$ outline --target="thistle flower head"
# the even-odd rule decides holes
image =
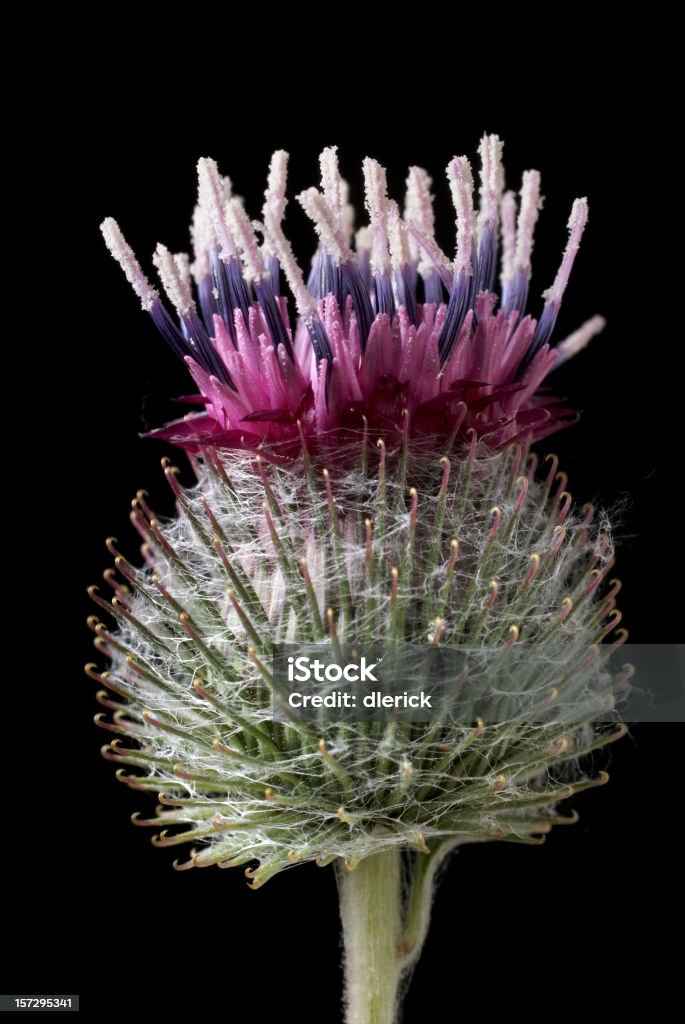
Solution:
[[[131,518],[143,541],[144,568],[133,567],[110,541],[115,567],[104,575],[115,592],[111,604],[94,588],[91,596],[118,623],[116,631],[93,616],[97,648],[110,662],[105,672],[90,664],[87,672],[102,683],[100,725],[114,735],[104,751],[129,787],[159,793],[158,812],[137,822],[162,827],[156,845],[195,844],[179,867],[245,865],[255,887],[294,862],[342,860],[348,868],[376,852],[400,847],[418,856],[485,838],[537,843],[554,824],[569,821],[556,805],[575,790],[602,782],[582,758],[622,733],[593,721],[612,707],[615,681],[601,673],[587,684],[587,660],[604,663],[598,644],[618,626],[614,586],[601,589],[614,557],[607,523],[589,507],[576,512],[554,456],[539,474],[531,443],[572,420],[571,413],[538,389],[551,369],[583,347],[604,324],[597,316],[554,349],[549,342],[587,217],[587,202],[577,199],[570,216],[568,245],[537,320],[526,314],[534,230],[541,202],[538,172],[525,172],[519,201],[504,188],[500,140],[482,139],[478,210],[469,160],[456,156],[446,171],[456,213],[456,254],[448,259],[435,241],[430,177],[412,166],[403,211],[387,195],[385,170],[373,159],[364,160],[366,226],[357,230],[334,148],[321,154],[321,185],[298,196],[320,241],[306,282],[284,233],[286,153],[274,153],[261,221],[253,222],[212,160],[200,160],[193,261],[159,246],[153,258],[174,319],[111,219],[102,225],[107,244],[166,340],[187,363],[205,409],[156,432],[192,451],[196,482],[184,487],[167,459],[163,469],[177,501],[178,517],[162,523],[140,491]],[[490,650],[501,668],[521,642],[542,647],[551,640],[560,645],[542,671],[523,673],[523,703],[511,707],[505,692],[495,693],[496,715],[484,722],[474,710],[458,721],[439,713],[430,724],[276,719],[272,648],[282,642],[322,644],[333,652],[343,643],[447,645]],[[285,277],[295,310],[280,290]],[[501,246],[500,299],[495,292]]]
[[[194,260],[158,245],[153,259],[168,303],[148,281],[115,222],[108,218],[101,226],[108,246],[163,336],[188,367],[204,409],[154,432],[195,452],[206,446],[252,449],[277,442],[282,453],[303,434],[312,446],[335,445],[341,431],[368,429],[370,438],[383,437],[391,447],[408,429],[410,438],[467,439],[471,430],[493,450],[530,435],[537,440],[575,420],[574,412],[539,388],[552,369],[582,347],[604,324],[595,316],[557,348],[549,343],[587,218],[587,200],[575,201],[569,221],[569,239],[558,273],[546,292],[538,320],[527,312],[534,230],[541,203],[539,173],[525,172],[519,197],[503,191],[502,142],[495,136],[484,136],[480,145],[479,205],[475,206],[473,173],[467,157],[455,157],[446,168],[456,216],[456,251],[447,257],[435,241],[431,178],[419,167],[410,168],[403,211],[387,194],[385,169],[373,158],[363,161],[366,224],[354,233],[356,219],[333,147],[321,153],[321,187],[305,189],[296,199],[314,225],[318,243],[306,281],[284,231],[287,154],[278,150],[272,160],[261,220],[253,221],[212,159],[198,161],[199,197],[192,225]],[[281,290],[284,277],[291,299]]]

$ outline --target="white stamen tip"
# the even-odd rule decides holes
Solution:
[[[485,225],[496,226],[499,214],[500,200],[504,184],[504,174],[502,160],[503,144],[497,135],[484,135],[480,143],[479,153],[481,158],[479,226],[481,230]]]
[[[289,155],[285,150],[277,150],[272,154],[269,170],[265,195],[265,205],[269,206],[280,224],[282,220],[287,202],[286,198],[287,170]]]
[[[211,270],[209,255],[209,250],[216,245],[216,237],[208,211],[198,204],[195,208],[191,228],[191,237],[193,244],[194,261],[190,269],[197,284],[210,276]]]
[[[433,197],[431,193],[432,179],[424,169],[416,166],[411,166],[409,172],[406,183],[406,192],[404,218],[414,222],[422,233],[432,237],[434,233]]]
[[[567,226],[572,235],[577,234],[577,243],[578,245],[588,219],[588,202],[586,197],[575,199],[573,204],[572,209]]]
[[[227,200],[230,196],[230,181],[220,176],[216,162],[209,158],[200,158],[197,165],[199,190],[199,204],[207,211],[217,238],[222,247],[221,256],[224,260],[236,255],[236,248],[227,225],[225,215],[225,208]]]
[[[365,185],[366,206],[369,214],[373,239],[373,243],[371,259],[371,268],[374,275],[380,275],[388,271],[389,267],[387,215],[387,183],[385,170],[376,160],[366,157],[363,162],[363,170]]]
[[[355,235],[355,247],[357,252],[363,251],[370,252],[372,247],[372,234],[370,226],[365,226],[358,230]]]
[[[454,265],[455,274],[463,273],[468,276],[472,270],[472,251],[475,222],[473,203],[473,178],[470,163],[466,157],[455,157],[448,166],[447,175],[457,216],[456,220],[457,234],[457,250]]]
[[[226,205],[226,218],[231,234],[235,241],[240,252],[247,280],[258,280],[268,275],[262,257],[253,227],[241,201],[233,197]]]
[[[297,198],[306,213],[313,222],[324,250],[341,265],[350,261],[352,257],[337,218],[324,197],[316,188],[312,187],[299,194]]]
[[[324,197],[335,217],[339,218],[342,210],[342,206],[345,199],[343,195],[343,184],[338,165],[337,147],[327,147],[322,152],[319,159],[321,174],[321,184]]]
[[[409,170],[406,187],[404,219],[407,224],[412,223],[424,238],[434,240],[434,222],[433,197],[431,191],[432,179],[424,169],[413,165]],[[423,277],[434,272],[432,260],[424,258],[424,251],[412,233],[409,233],[409,245],[411,256],[418,264],[418,271]]]
[[[276,254],[295,301],[298,313],[305,319],[310,319],[317,309],[316,302],[306,287],[301,270],[294,256],[290,243],[283,233],[280,222],[273,210],[267,205],[264,210],[264,223],[270,248]]]
[[[157,270],[165,292],[179,316],[186,316],[193,308],[193,301],[188,284],[180,271],[175,258],[165,246],[158,244],[153,257],[153,262]]]
[[[112,218],[106,218],[101,225],[101,231],[108,249],[111,254],[121,267],[126,277],[140,301],[144,310],[149,311],[157,300],[158,296],[156,289],[152,286],[143,272],[133,251],[124,238],[116,221]]]
[[[535,170],[530,170],[523,173],[521,192],[521,202],[517,227],[516,244],[513,267],[515,271],[520,270],[529,275],[530,273],[535,227],[542,204],[542,198],[540,192],[540,173]]]
[[[397,204],[394,200],[388,202],[387,212],[390,255],[392,269],[397,270],[408,266],[410,260],[410,253],[407,228],[400,216]]]
[[[179,279],[183,286],[189,304],[193,305],[191,278],[190,260],[187,253],[175,253],[173,257]]]
[[[355,217],[356,213],[354,205],[346,202],[344,202],[340,218],[341,228],[343,237],[347,246],[350,247],[354,231]],[[343,181],[343,186],[347,191],[347,183]]]
[[[574,200],[568,224],[569,236],[566,248],[564,252],[559,270],[552,286],[544,294],[544,298],[548,302],[560,303],[563,297],[588,218],[588,205],[586,197]]]
[[[579,327],[576,331],[572,333],[557,346],[558,362],[563,362],[574,356],[585,348],[591,340],[605,328],[606,322],[602,316],[595,315]]]
[[[516,214],[517,210],[515,194],[513,191],[508,191],[502,196],[500,213],[501,219],[502,261],[502,270],[501,279],[503,283],[510,281],[513,275],[516,243]]]

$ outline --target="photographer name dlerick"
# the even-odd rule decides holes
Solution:
[[[337,682],[343,680],[348,683],[369,681],[378,682],[374,672],[378,662],[368,666],[365,657],[361,657],[360,661],[344,665],[328,664],[318,660],[311,661],[306,655],[296,658],[288,657],[288,682],[308,682],[313,679],[318,682]],[[293,708],[356,708],[358,699],[355,694],[340,690],[333,690],[326,694],[308,694],[297,691],[291,692],[288,696],[288,704]],[[422,691],[417,694],[404,693],[391,695],[377,690],[364,695],[361,702],[365,708],[432,708],[431,697]]]

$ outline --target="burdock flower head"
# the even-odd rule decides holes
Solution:
[[[519,198],[505,190],[499,138],[482,138],[478,210],[469,160],[457,156],[446,169],[456,213],[456,256],[448,258],[435,240],[430,177],[419,167],[410,167],[404,209],[387,196],[385,171],[373,158],[363,161],[368,225],[358,228],[333,148],[321,154],[321,185],[297,196],[316,229],[318,244],[306,281],[284,231],[287,154],[278,151],[272,160],[261,220],[253,221],[211,159],[199,161],[199,199],[193,222],[194,262],[159,245],[153,258],[173,314],[144,274],[113,219],[103,223],[105,241],[168,344],[184,359],[195,384],[197,411],[154,432],[187,450],[197,480],[185,488],[167,459],[164,471],[177,499],[178,517],[163,524],[139,492],[131,516],[143,539],[144,566],[134,567],[108,542],[116,567],[104,574],[116,593],[110,605],[93,587],[93,597],[117,622],[116,632],[92,617],[97,647],[111,662],[107,671],[87,670],[104,685],[98,723],[115,735],[104,751],[129,787],[160,794],[156,814],[136,822],[160,827],[156,846],[194,845],[178,868],[244,865],[254,888],[296,862],[336,863],[346,944],[348,1021],[392,1021],[402,976],[417,956],[426,932],[435,868],[456,846],[493,839],[538,844],[553,825],[575,820],[558,809],[559,801],[606,778],[587,774],[584,756],[622,733],[595,721],[612,706],[616,681],[586,668],[604,663],[600,642],[618,625],[614,585],[601,586],[614,557],[607,525],[594,526],[591,506],[576,512],[554,455],[540,474],[532,443],[575,420],[575,413],[541,387],[548,374],[603,328],[598,316],[554,346],[554,326],[588,215],[584,198],[572,204],[567,247],[536,318],[527,313],[534,231],[541,204],[539,173],[525,172]],[[463,648],[470,654],[449,695],[429,721],[403,720],[399,713],[364,721],[289,712],[275,678],[274,647],[313,644],[333,655],[360,643],[417,651]],[[476,672],[477,684],[463,685],[480,651],[507,688]]]
[[[199,201],[193,221],[194,262],[159,245],[153,259],[177,319],[173,319],[111,218],[102,225],[107,244],[163,336],[187,364],[206,412],[169,425],[157,434],[189,448],[257,446],[305,437],[319,440],[340,428],[372,430],[395,444],[406,429],[411,437],[430,436],[436,444],[467,437],[472,429],[494,449],[509,441],[543,437],[573,419],[572,412],[537,391],[547,374],[604,326],[596,316],[557,348],[550,348],[550,339],[587,218],[587,201],[577,199],[570,215],[568,245],[537,322],[526,312],[535,224],[541,204],[539,173],[524,174],[518,216],[513,192],[502,193],[501,141],[495,136],[483,138],[479,213],[474,210],[471,166],[465,157],[455,158],[446,169],[456,211],[457,256],[451,262],[434,241],[431,178],[417,166],[409,170],[404,215],[387,195],[385,170],[373,159],[363,161],[369,224],[353,234],[355,215],[339,172],[335,148],[321,154],[322,188],[305,190],[297,198],[315,226],[319,243],[306,284],[283,230],[287,154],[274,153],[261,222],[253,222],[212,159],[199,161]],[[287,280],[299,319],[292,317],[281,291],[281,270]],[[501,219],[501,302],[494,293]],[[191,284],[191,272],[196,284],[197,305]]]

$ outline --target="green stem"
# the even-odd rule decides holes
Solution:
[[[399,850],[392,849],[386,852],[375,854],[361,861],[353,871],[339,870],[338,877],[345,955],[345,986],[346,1024],[394,1024],[397,1018],[399,987],[402,971],[401,935],[402,929],[402,894]]]
[[[345,952],[345,1024],[396,1024],[402,984],[419,957],[429,926],[436,871],[446,856],[457,844],[455,840],[435,841],[430,854],[420,854],[394,849],[373,855],[361,861],[353,871],[338,870],[338,881]]]

